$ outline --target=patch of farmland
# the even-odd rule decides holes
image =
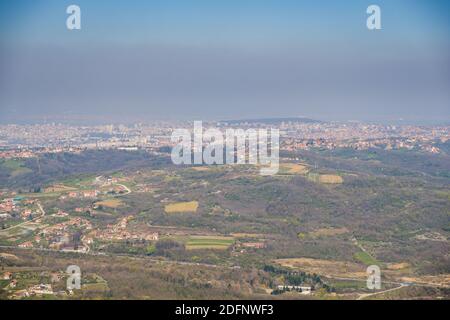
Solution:
[[[234,237],[212,236],[190,236],[186,243],[186,249],[189,250],[212,249],[221,250],[225,250],[229,248],[234,242]]]
[[[309,173],[308,173],[308,179],[312,181],[317,183],[328,184],[342,184],[344,181],[342,177],[338,175],[330,174]]]
[[[281,174],[287,174],[291,175],[300,174],[306,174],[308,171],[308,169],[306,165],[291,163],[284,163],[280,165],[279,172]]]
[[[189,202],[181,202],[169,204],[165,205],[165,209],[164,209],[166,213],[196,213],[199,205],[198,201],[191,201]]]
[[[109,199],[101,201],[95,203],[96,206],[101,206],[111,208],[117,208],[123,205],[123,202],[119,199]]]
[[[326,174],[324,175],[320,175],[319,177],[319,181],[320,183],[329,184],[341,184],[343,183],[343,179],[342,177],[337,175]]]

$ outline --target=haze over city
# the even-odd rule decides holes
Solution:
[[[382,30],[366,29],[366,9],[371,1],[322,1],[320,6],[310,1],[194,1],[133,1],[75,1],[81,8],[82,30],[66,30],[66,9],[70,1],[18,1],[0,3],[0,123],[69,122],[89,123],[134,122],[156,120],[211,120],[301,116],[323,120],[354,120],[378,122],[448,123],[450,116],[449,4],[445,1],[376,1],[381,8]]]

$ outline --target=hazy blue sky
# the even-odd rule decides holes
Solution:
[[[99,121],[170,119],[216,119],[303,116],[320,119],[343,120],[373,120],[450,121],[450,1],[426,0],[367,1],[363,0],[292,1],[274,0],[163,0],[159,1],[41,0],[0,0],[0,122],[45,119],[92,119]],[[80,5],[82,13],[82,30],[69,31],[66,27],[66,7],[71,4]],[[375,3],[381,7],[382,30],[370,31],[366,28],[366,7]]]

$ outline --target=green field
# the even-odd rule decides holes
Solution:
[[[191,236],[186,243],[186,249],[189,250],[210,249],[225,250],[229,248],[234,242],[234,237],[208,236]]]
[[[8,160],[3,160],[0,162],[0,166],[10,171],[11,176],[15,177],[16,176],[32,172],[32,170],[28,168],[26,168],[24,163],[22,160],[10,159],[6,159]]]
[[[335,280],[331,282],[331,285],[336,289],[365,289],[367,286],[366,281],[350,281],[352,280],[338,281]]]
[[[380,263],[375,259],[365,252],[361,251],[354,254],[354,258],[360,262],[361,262],[367,265],[379,265]]]

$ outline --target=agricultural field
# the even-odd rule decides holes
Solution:
[[[190,201],[188,202],[180,202],[176,203],[168,204],[165,206],[164,211],[169,214],[172,213],[196,213],[199,205],[198,201]]]
[[[308,172],[308,179],[315,182],[323,184],[341,184],[345,181],[344,180],[341,176],[333,174],[322,174],[310,172],[309,174]]]
[[[307,174],[309,170],[307,166],[303,164],[287,163],[281,163],[280,166],[279,170],[279,174],[284,175],[298,175],[296,174],[302,175]]]
[[[354,254],[355,261],[356,260],[368,266],[373,265],[380,265],[380,262],[375,259],[370,255],[367,253],[363,251],[361,251]]]
[[[123,201],[119,199],[114,199],[108,199],[100,201],[95,203],[95,206],[100,206],[110,208],[118,208],[124,205]]]
[[[186,249],[189,250],[214,249],[212,250],[225,250],[229,248],[235,241],[233,237],[213,236],[191,236],[186,243]]]
[[[331,184],[342,184],[344,181],[342,177],[341,176],[328,174],[324,174],[319,176],[319,181],[320,183]]]

